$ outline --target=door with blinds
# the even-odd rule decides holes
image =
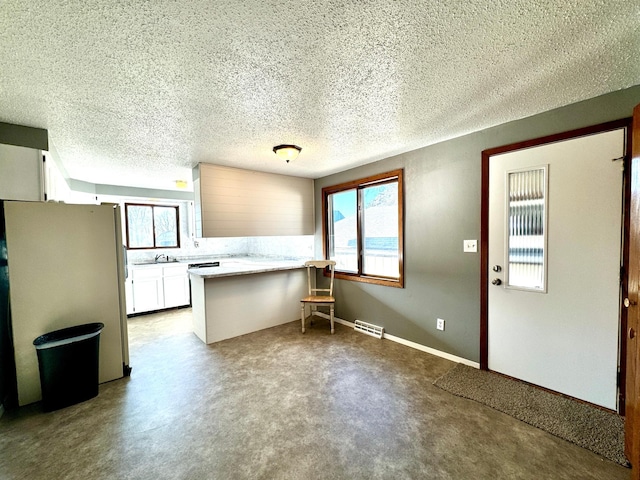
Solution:
[[[621,161],[612,161],[624,155],[625,129],[614,130],[490,156],[489,170],[488,309],[488,347],[487,364],[489,369],[577,398],[614,410],[617,405],[617,378],[618,360],[623,171]]]

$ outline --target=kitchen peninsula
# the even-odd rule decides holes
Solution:
[[[204,343],[209,344],[293,321],[300,318],[300,299],[307,294],[306,272],[304,270],[304,260],[276,260],[251,257],[237,258],[221,259],[218,266],[189,269],[193,312],[193,324],[194,332]]]

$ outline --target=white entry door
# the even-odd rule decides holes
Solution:
[[[624,129],[611,131],[492,156],[489,165],[489,230],[488,369],[495,371],[614,410],[617,404],[617,383],[622,204],[622,161],[612,161],[624,154]]]

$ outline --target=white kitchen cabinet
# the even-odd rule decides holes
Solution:
[[[190,288],[189,279],[187,271],[188,265],[184,264],[176,264],[178,265],[163,266],[163,280],[164,302],[164,308],[169,308],[187,305],[190,303]]]
[[[44,200],[43,162],[43,151],[35,149],[11,145],[0,144],[0,186],[0,199],[10,200],[40,201]]]
[[[129,271],[130,286],[125,288],[127,294],[127,314],[134,314],[186,305],[190,305],[190,292],[189,279],[187,271],[188,264],[179,264],[162,265],[158,264],[154,265],[132,266]]]
[[[91,201],[85,202],[73,201],[75,196],[82,192],[72,192],[67,183],[59,167],[53,159],[52,156],[45,152],[44,155],[44,164],[43,168],[44,178],[44,189],[47,201],[53,201],[69,203],[88,203],[86,204],[96,203],[94,194]]]
[[[148,311],[156,310],[164,308],[164,297],[162,277],[162,266],[155,267],[133,268],[131,272],[132,282],[132,293],[133,313],[138,313]]]

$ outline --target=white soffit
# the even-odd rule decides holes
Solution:
[[[176,179],[191,179],[190,168],[202,162],[315,178],[468,133],[631,86],[640,84],[640,2],[636,0],[489,0],[332,2],[296,0],[192,1],[42,1],[5,0],[0,3],[0,121],[49,129],[50,140],[70,177],[92,183],[171,188]],[[294,163],[279,162],[271,148],[282,142],[300,145],[303,151]]]

